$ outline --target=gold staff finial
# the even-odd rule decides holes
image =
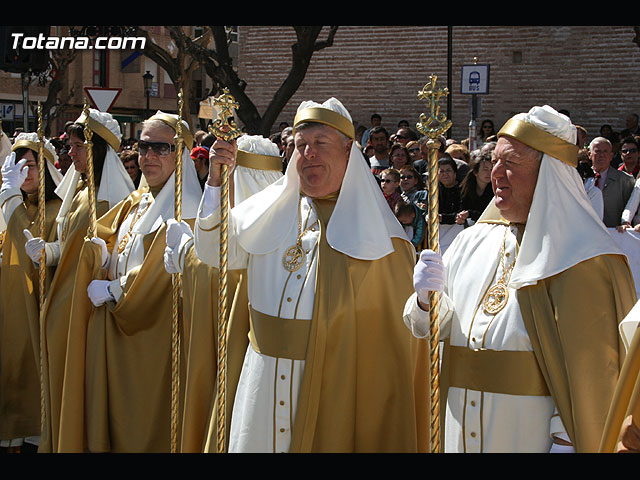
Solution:
[[[218,107],[218,119],[215,120],[210,127],[211,134],[226,141],[230,141],[242,135],[242,131],[237,126],[233,118],[233,110],[240,108],[234,97],[229,92],[228,88],[224,87],[222,95],[214,98],[213,105]]]
[[[221,209],[220,232],[219,282],[218,297],[218,339],[217,358],[218,362],[217,381],[216,404],[218,413],[217,422],[217,453],[225,453],[225,433],[226,427],[225,412],[226,356],[227,301],[227,277],[229,202],[229,170],[227,165],[221,165],[221,192],[220,199]],[[242,135],[242,131],[237,126],[233,118],[233,110],[240,107],[227,88],[223,88],[223,94],[213,99],[213,106],[217,107],[219,117],[210,125],[209,130],[215,136],[229,142]]]
[[[446,115],[440,113],[439,101],[442,96],[447,96],[449,93],[447,88],[441,88],[437,86],[437,75],[432,74],[428,83],[418,93],[418,98],[425,100],[430,111],[429,118],[424,113],[420,115],[420,122],[416,124],[417,129],[422,133],[432,139],[434,139],[443,134],[451,127],[452,122],[446,119]]]
[[[420,121],[416,126],[419,131],[431,139],[426,143],[429,149],[428,202],[428,247],[436,252],[439,252],[439,214],[438,163],[437,151],[441,145],[437,138],[442,135],[451,127],[452,123],[445,115],[440,113],[439,101],[441,97],[448,95],[448,89],[437,87],[437,77],[434,73],[423,89],[418,92],[418,98],[426,100],[430,113],[428,117],[424,114],[420,114]],[[440,453],[439,404],[439,329],[438,321],[439,313],[439,297],[437,292],[430,292],[430,330],[429,334],[430,352],[430,389],[431,393],[430,424],[430,435],[431,453]]]

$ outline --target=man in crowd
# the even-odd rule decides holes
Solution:
[[[585,187],[587,191],[593,186],[598,187],[602,192],[604,208],[604,213],[603,220],[605,225],[610,228],[620,225],[622,214],[633,190],[635,183],[634,178],[626,172],[618,170],[610,165],[613,158],[613,149],[610,141],[602,137],[597,137],[591,141],[589,148],[589,154],[595,175],[585,181]]]
[[[618,169],[636,178],[640,170],[640,161],[639,152],[640,144],[636,138],[632,136],[630,136],[623,139],[620,152],[623,163]]]
[[[389,140],[389,135],[387,131],[384,127],[379,126],[373,128],[370,133],[369,142],[374,148],[374,155],[369,160],[372,172],[377,175],[385,169],[389,167],[389,153],[390,149]]]

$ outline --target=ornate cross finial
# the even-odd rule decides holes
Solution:
[[[213,104],[214,106],[218,107],[218,119],[216,119],[210,127],[210,130],[216,137],[221,138],[226,141],[230,141],[242,135],[242,131],[237,126],[233,118],[233,108],[238,109],[239,105],[234,98],[229,92],[228,88],[225,87],[222,94],[214,99]]]
[[[439,99],[443,96],[447,96],[449,93],[447,88],[436,87],[437,75],[433,74],[430,77],[430,82],[425,85],[418,93],[418,98],[425,100],[430,111],[430,115],[428,118],[424,113],[420,115],[420,122],[416,124],[418,130],[432,139],[434,139],[448,130],[451,126],[452,122],[446,119],[446,115],[440,113]]]

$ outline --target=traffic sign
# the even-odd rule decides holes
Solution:
[[[489,91],[489,65],[470,64],[472,65],[462,65],[461,92],[463,94],[487,94]]]
[[[90,100],[94,105],[97,110],[104,112],[109,112],[122,90],[122,88],[89,87],[83,87]]]

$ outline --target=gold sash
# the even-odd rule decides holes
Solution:
[[[249,339],[254,350],[259,353],[274,357],[285,358],[296,360],[304,360],[306,353],[311,324],[311,320],[287,319],[271,316],[257,311],[250,306],[250,324]]]
[[[533,352],[529,351],[502,351],[482,349],[474,350],[465,347],[449,346],[450,350],[449,354],[450,386],[486,392],[515,395],[549,396],[550,394]]]

